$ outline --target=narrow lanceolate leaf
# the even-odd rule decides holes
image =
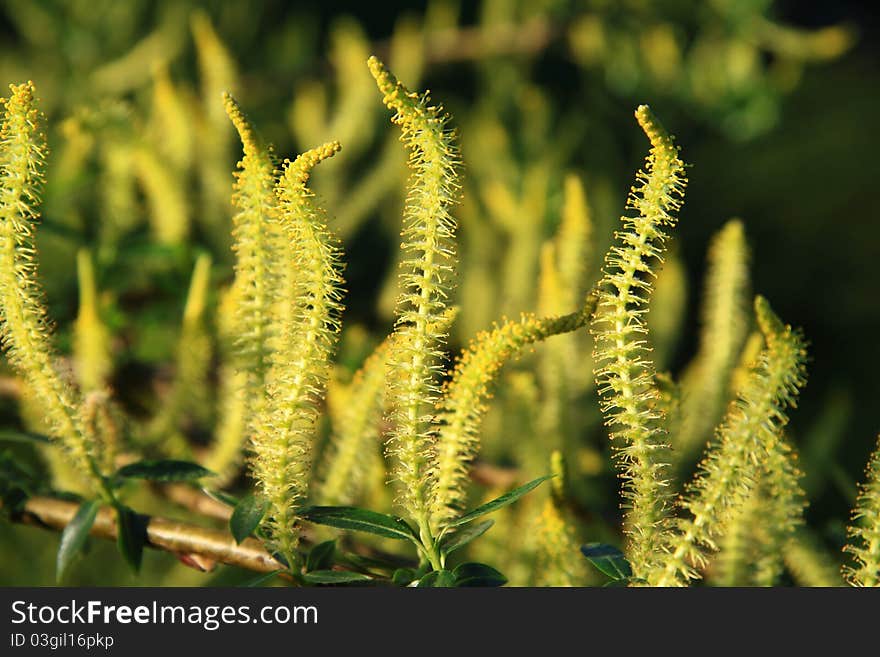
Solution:
[[[803,339],[799,333],[780,321],[764,298],[759,296],[755,301],[755,314],[766,344],[751,372],[739,391],[737,399],[731,403],[716,439],[710,446],[681,505],[686,511],[686,516],[679,521],[677,531],[670,539],[659,567],[649,574],[649,582],[661,586],[680,585],[699,576],[698,570],[705,562],[705,550],[715,550],[715,540],[725,528],[736,509],[741,508],[760,475],[759,465],[773,459],[773,452],[780,443],[781,431],[788,422],[787,409],[794,405],[799,390],[805,382],[804,364],[806,353]]]
[[[230,530],[237,543],[240,543],[253,533],[265,516],[268,506],[268,502],[264,498],[252,495],[249,495],[236,504],[229,522]]]
[[[487,401],[492,391],[492,385],[505,362],[515,357],[527,346],[556,335],[572,331],[584,326],[595,308],[596,297],[591,294],[587,299],[582,310],[560,317],[538,318],[531,314],[524,314],[518,322],[508,321],[490,331],[480,333],[458,360],[451,381],[438,405],[439,432],[430,464],[432,486],[430,492],[432,520],[436,528],[442,529],[459,513],[466,498],[469,464],[478,453],[480,425],[488,409]]]
[[[147,542],[147,536],[145,518],[139,515],[129,507],[120,504],[115,507],[117,519],[117,546],[124,559],[135,572],[139,571],[142,560],[143,550]]]
[[[872,455],[867,468],[867,478],[861,488],[853,514],[853,521],[849,528],[850,541],[844,549],[853,557],[854,563],[844,568],[844,575],[851,585],[863,587],[880,587],[880,440],[878,444]]]
[[[195,481],[201,478],[212,476],[214,473],[199,465],[188,461],[172,460],[148,460],[135,462],[122,467],[117,472],[115,476],[130,479],[140,479],[161,482],[172,482]]]
[[[304,573],[302,577],[305,582],[316,585],[336,585],[360,583],[371,582],[372,578],[366,574],[349,571],[337,570],[318,570]]]
[[[445,537],[441,543],[441,551],[447,556],[464,547],[477,538],[481,536],[493,526],[495,520],[486,520],[463,528]]]
[[[448,522],[446,526],[450,528],[457,527],[468,523],[484,515],[498,510],[511,504],[526,494],[533,490],[542,483],[552,477],[552,475],[547,475],[536,479],[516,488],[501,496],[477,507],[465,514]]]
[[[265,379],[265,400],[254,416],[251,440],[250,469],[269,507],[264,521],[271,543],[291,560],[298,541],[295,509],[305,496],[311,469],[311,449],[320,403],[324,395],[340,326],[342,283],[339,245],[328,231],[324,214],[313,202],[313,195],[307,186],[313,166],[339,152],[340,144],[333,142],[307,151],[291,162],[285,162],[275,190],[277,205],[272,216],[283,239],[277,250],[284,258],[279,273],[276,316],[280,328],[270,343],[272,347]]]
[[[636,118],[651,142],[646,169],[637,175],[637,182],[630,194],[627,207],[636,215],[622,217],[623,227],[606,257],[598,304],[591,328],[595,342],[594,357],[597,386],[606,423],[609,427],[619,475],[622,480],[628,555],[635,575],[641,578],[654,567],[670,523],[670,495],[668,481],[668,445],[658,409],[659,393],[654,383],[654,367],[651,361],[645,318],[652,289],[652,280],[668,239],[667,230],[674,226],[686,182],[683,165],[674,142],[645,105],[636,110]]]
[[[299,510],[299,516],[303,519],[310,522],[349,530],[362,531],[393,539],[417,541],[416,536],[412,528],[402,519],[373,511],[352,507],[341,507],[313,506]]]
[[[0,441],[25,443],[43,445],[47,445],[52,444],[52,439],[42,434],[32,432],[11,430],[0,430]]]
[[[410,153],[411,175],[402,232],[404,255],[401,265],[401,295],[397,302],[395,336],[389,356],[388,381],[391,434],[387,448],[395,463],[393,475],[399,486],[399,503],[425,530],[430,522],[427,464],[431,441],[431,413],[440,393],[437,376],[441,367],[446,336],[446,324],[443,320],[454,279],[456,222],[449,212],[458,194],[457,162],[458,153],[441,108],[432,105],[427,95],[412,94],[374,56],[368,64],[387,107],[395,112],[392,121],[401,127],[401,138]]]
[[[81,398],[74,388],[66,383],[56,368],[50,329],[41,289],[38,283],[34,234],[39,215],[38,207],[45,159],[45,139],[39,128],[40,114],[36,105],[34,85],[29,82],[10,86],[11,97],[0,100],[2,123],[0,127],[0,340],[11,363],[35,394],[52,429],[51,433],[65,449],[73,465],[90,479],[96,490],[102,490],[103,483],[95,461],[96,442],[85,430],[79,414]]]
[[[85,545],[90,531],[100,507],[100,502],[96,500],[88,500],[82,503],[74,516],[62,532],[56,560],[56,581],[61,582],[69,566]]]

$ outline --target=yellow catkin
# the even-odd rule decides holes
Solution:
[[[380,423],[384,394],[385,372],[390,344],[387,338],[374,351],[355,375],[344,402],[336,415],[338,419],[334,424],[324,460],[322,481],[318,498],[321,504],[338,505],[352,504],[364,488],[368,471],[375,459],[380,433]]]
[[[566,466],[561,451],[556,450],[551,454],[550,471],[554,476],[550,483],[551,487],[549,498],[545,502],[541,513],[536,522],[536,554],[534,568],[534,585],[561,587],[582,586],[585,582],[587,573],[584,559],[577,559],[579,541],[569,518],[566,508]]]
[[[238,293],[233,297],[235,321],[239,332],[237,350],[238,369],[247,373],[244,393],[247,416],[257,413],[263,396],[272,338],[272,314],[276,298],[279,236],[276,222],[272,221],[271,217],[276,201],[274,193],[275,165],[271,151],[263,142],[234,99],[227,93],[224,100],[227,113],[242,141],[244,155],[236,172],[232,201],[236,211],[232,221],[233,250],[235,254],[235,285]]]
[[[714,237],[710,246],[702,312],[702,324],[698,354],[686,370],[682,383],[684,395],[683,422],[674,446],[683,460],[707,442],[727,400],[729,390],[727,385],[744,341],[749,324],[747,306],[749,280],[748,273],[748,251],[742,221],[730,220]]]
[[[111,336],[101,317],[94,266],[90,252],[82,248],[77,254],[77,270],[79,286],[79,310],[74,327],[73,346],[73,354],[76,373],[81,389],[86,392],[104,389],[111,375],[113,366],[111,346]]]
[[[596,295],[590,295],[581,311],[560,317],[538,318],[531,314],[524,314],[519,321],[507,321],[491,330],[480,333],[458,359],[450,381],[438,406],[438,418],[439,428],[431,470],[433,483],[431,494],[432,521],[440,528],[460,511],[466,496],[469,465],[478,452],[480,426],[487,409],[487,401],[498,373],[506,362],[517,355],[526,346],[559,334],[573,331],[586,325],[595,307]]]
[[[44,136],[39,131],[40,114],[36,106],[34,85],[29,82],[10,86],[11,97],[2,100],[2,127],[0,131],[0,314],[0,338],[11,363],[24,378],[42,405],[53,435],[65,449],[73,463],[91,482],[96,491],[106,491],[96,459],[97,443],[86,431],[80,415],[81,398],[76,389],[63,379],[55,365],[50,331],[41,289],[38,284],[34,231],[38,217],[39,195],[45,156]]]
[[[628,538],[627,553],[636,577],[643,578],[654,568],[669,521],[669,488],[667,480],[668,457],[666,440],[657,408],[658,392],[654,383],[654,367],[648,357],[647,329],[644,318],[652,289],[651,278],[665,247],[667,229],[675,225],[685,185],[684,166],[672,139],[646,106],[639,106],[635,116],[651,143],[645,172],[639,172],[627,204],[637,215],[622,217],[624,229],[617,234],[617,241],[607,254],[598,305],[591,327],[595,342],[594,363],[597,388],[601,398],[601,409],[609,426],[625,500],[625,528]]]
[[[402,232],[401,293],[397,301],[395,336],[389,357],[388,380],[391,432],[387,448],[395,463],[392,474],[399,487],[398,502],[418,524],[425,543],[433,543],[430,533],[429,489],[427,471],[431,445],[431,412],[440,392],[437,378],[441,365],[446,334],[442,318],[447,306],[447,298],[453,286],[456,259],[455,244],[456,222],[449,213],[458,193],[457,173],[458,153],[442,109],[431,104],[428,96],[409,92],[374,56],[367,62],[387,107],[395,112],[392,121],[401,127],[401,139],[409,151],[411,175]]]
[[[342,284],[339,246],[334,237],[329,234],[323,212],[316,207],[307,184],[313,167],[340,150],[339,143],[333,142],[305,152],[294,161],[285,163],[275,190],[277,202],[273,215],[285,240],[279,286],[280,301],[291,306],[290,320],[280,326],[276,347],[271,353],[265,379],[265,399],[254,419],[251,438],[250,471],[269,506],[264,524],[272,544],[294,567],[299,536],[296,509],[307,493],[315,425],[326,385],[340,325]]]
[[[853,562],[844,568],[844,574],[848,582],[854,586],[865,587],[880,587],[880,439],[868,463],[866,480],[861,486],[857,502],[853,514],[853,521],[848,529],[850,540],[844,550],[852,556]]]
[[[162,156],[167,159],[174,171],[181,175],[186,175],[193,160],[194,144],[193,120],[188,107],[187,99],[171,79],[167,65],[157,67],[153,77],[153,98],[150,125],[151,139]],[[219,106],[219,98],[214,100]]]
[[[839,566],[828,551],[820,544],[816,537],[805,528],[801,528],[795,532],[794,537],[786,543],[783,553],[785,566],[799,586],[812,587],[835,587],[844,585]]]
[[[679,255],[673,251],[666,258],[658,273],[647,319],[649,332],[651,337],[652,359],[657,369],[661,371],[668,369],[681,336],[688,295],[687,276],[684,265]]]
[[[794,405],[799,390],[805,382],[804,362],[806,355],[804,343],[800,333],[780,321],[764,298],[759,296],[755,301],[755,314],[766,344],[748,379],[739,391],[738,398],[731,403],[714,442],[710,445],[686,496],[680,501],[687,515],[678,521],[678,530],[665,547],[660,566],[649,574],[649,582],[661,586],[679,585],[699,576],[698,568],[705,564],[705,550],[715,550],[715,542],[736,509],[740,507],[753,489],[759,476],[757,464],[771,458],[780,443],[780,433],[788,421],[787,408]]]
[[[158,243],[166,245],[178,245],[185,242],[189,233],[189,215],[183,179],[164,161],[154,149],[144,146],[135,151],[133,157],[134,170],[143,189],[147,202],[151,229],[154,237]]]
[[[207,237],[212,240],[219,251],[229,252],[229,174],[228,167],[232,157],[234,136],[226,117],[222,97],[224,93],[236,93],[238,89],[238,74],[231,54],[215,30],[207,13],[202,10],[195,10],[192,15],[190,25],[198,61],[201,92],[195,124],[195,164],[197,168],[199,187],[198,214],[194,217],[206,230]]]

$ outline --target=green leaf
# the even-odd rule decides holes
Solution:
[[[453,572],[456,587],[498,587],[504,585],[508,580],[503,574],[490,566],[480,563],[471,562],[462,564],[456,567]]]
[[[302,575],[304,581],[311,584],[318,584],[331,585],[336,584],[359,583],[372,581],[372,578],[364,574],[350,571],[338,570],[316,570]]]
[[[74,558],[83,548],[100,507],[100,502],[96,500],[87,500],[81,504],[74,516],[64,529],[62,533],[56,559],[56,582],[60,582]]]
[[[147,527],[145,517],[139,515],[129,507],[120,504],[115,507],[117,516],[118,532],[117,543],[120,553],[135,572],[139,571],[142,560],[143,549],[147,542]]]
[[[233,508],[240,502],[240,499],[230,494],[223,491],[205,488],[200,489],[209,497],[221,503]]]
[[[249,579],[237,586],[241,587],[258,587],[272,580],[279,574],[286,571],[280,570],[275,570],[267,573],[262,573],[256,577]]]
[[[401,540],[408,539],[418,544],[418,540],[414,531],[403,519],[396,517],[355,507],[315,506],[302,509],[299,515],[304,519],[313,523],[325,525],[343,529],[368,532],[388,538]]]
[[[48,436],[38,433],[22,431],[4,430],[0,430],[0,441],[27,443],[31,444],[35,443],[43,445],[54,444],[52,440]]]
[[[489,519],[459,530],[452,534],[445,537],[440,546],[441,551],[447,556],[457,550],[463,547],[486,532],[496,521]]]
[[[599,543],[589,543],[580,547],[582,553],[590,562],[595,567],[601,572],[614,580],[625,580],[631,577],[632,573],[630,565],[621,551],[617,548],[610,545]]]
[[[409,568],[400,568],[395,570],[392,576],[392,583],[397,586],[405,587],[409,585],[417,579],[417,573],[415,569]]]
[[[552,478],[555,475],[546,475],[529,482],[491,501],[479,506],[462,516],[451,521],[447,527],[455,527],[468,523],[481,516],[495,511],[512,503],[535,488],[548,479]]]
[[[23,510],[24,505],[28,498],[40,490],[41,485],[37,477],[30,467],[19,461],[9,450],[5,450],[0,453],[0,504],[3,517],[12,517]]]
[[[169,482],[192,481],[216,474],[199,465],[188,461],[174,460],[144,460],[124,466],[116,472],[116,477],[135,479],[142,479],[161,482]]]
[[[452,571],[446,570],[440,570],[438,571],[432,571],[423,576],[418,582],[417,588],[449,588],[455,586],[455,577]]]
[[[315,545],[309,552],[306,561],[306,571],[312,571],[327,570],[332,566],[336,545],[336,540],[330,540]]]
[[[268,501],[263,498],[253,495],[248,495],[239,502],[234,509],[229,521],[230,530],[237,543],[240,543],[250,536],[259,525],[263,518],[268,508]]]

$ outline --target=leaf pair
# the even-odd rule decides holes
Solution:
[[[193,481],[214,473],[196,464],[187,461],[167,460],[146,461],[146,460],[123,466],[111,478],[116,486],[129,479],[136,479],[167,483],[172,482]],[[84,548],[101,506],[101,500],[91,499],[83,502],[72,519],[63,530],[56,558],[56,581],[61,581],[76,557]],[[126,506],[117,502],[113,507],[116,514],[117,526],[117,544],[120,552],[132,569],[138,571],[141,565],[143,548],[148,540],[145,518]]]

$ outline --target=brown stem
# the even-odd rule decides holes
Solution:
[[[158,493],[170,501],[199,515],[223,521],[228,521],[232,514],[233,508],[220,502],[197,489],[185,484],[164,484],[155,487]]]
[[[268,572],[285,569],[262,546],[259,541],[249,538],[239,544],[226,532],[202,527],[158,517],[146,517],[147,546],[183,557],[195,554],[222,563],[258,572]],[[27,500],[22,511],[14,517],[17,521],[46,529],[63,530],[77,512],[79,504],[49,497],[35,496]],[[115,515],[110,507],[103,507],[99,512],[89,534],[98,537],[113,540],[117,539],[117,527]]]

